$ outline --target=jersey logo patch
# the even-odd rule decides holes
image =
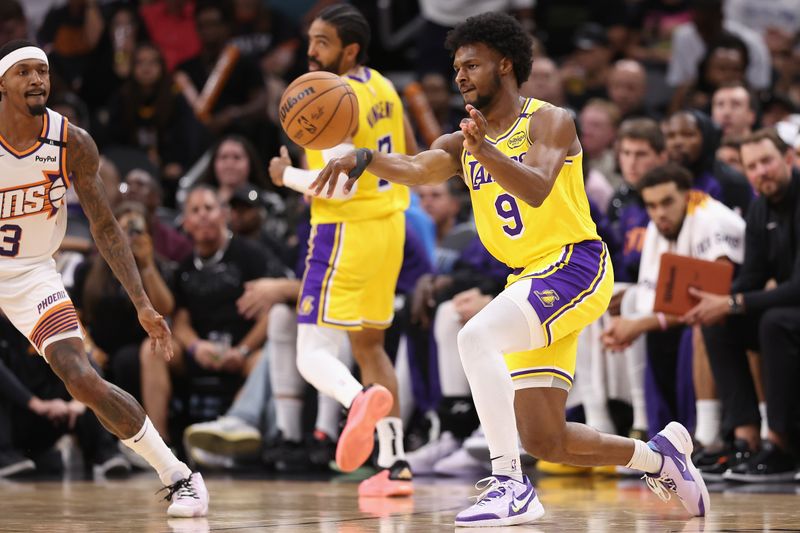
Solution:
[[[558,295],[555,290],[551,289],[547,289],[542,291],[534,291],[534,293],[537,297],[544,307],[550,308],[553,307],[554,303],[560,299]]]
[[[515,149],[522,145],[525,142],[526,138],[525,132],[520,131],[510,137],[507,142],[508,148]]]
[[[315,300],[314,296],[307,296],[302,299],[299,308],[299,314],[302,316],[307,316],[311,314],[314,308],[314,300]]]
[[[0,190],[0,220],[9,220],[33,215],[44,212],[48,219],[54,216],[63,202],[67,187],[64,179],[60,172],[44,171],[45,180],[12,188]]]

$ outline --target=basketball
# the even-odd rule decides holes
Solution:
[[[304,74],[292,82],[283,93],[279,109],[279,115],[282,127],[292,141],[303,147],[318,150],[331,148],[341,143],[351,135],[358,123],[358,103],[355,94],[347,82],[337,75],[329,72],[319,71]]]

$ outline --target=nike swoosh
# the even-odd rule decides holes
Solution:
[[[512,500],[511,508],[514,513],[518,513],[519,511],[523,509],[527,506],[531,499],[531,498],[535,496],[535,492],[532,488],[528,492],[526,497],[521,500],[517,500],[516,495]]]
[[[682,472],[686,472],[687,468],[686,467],[686,463],[677,457],[672,458],[679,463],[681,467],[682,471]]]
[[[490,457],[490,461],[493,461],[502,457],[502,455],[498,456],[492,457]]]

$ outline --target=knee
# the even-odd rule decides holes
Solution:
[[[57,343],[47,356],[53,370],[64,383],[73,398],[82,403],[91,405],[98,396],[102,393],[101,389],[105,383],[99,376],[88,360],[83,351],[74,344],[66,343]]]
[[[792,314],[786,308],[771,308],[763,314],[759,323],[759,335],[762,345],[765,343],[769,344],[770,340],[784,336],[790,328],[787,328],[787,322],[794,318],[796,323],[796,314]],[[798,326],[795,323],[795,328]]]
[[[534,423],[519,428],[520,439],[524,449],[532,456],[542,460],[557,463],[562,463],[565,455],[565,441],[563,431],[544,431],[540,428],[536,428]]]

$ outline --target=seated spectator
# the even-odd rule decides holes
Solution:
[[[137,313],[128,296],[106,262],[98,253],[76,268],[71,296],[85,330],[87,353],[103,369],[107,379],[140,399],[138,350],[148,334],[138,325]],[[175,302],[166,280],[171,280],[171,268],[154,249],[152,233],[144,206],[139,203],[127,201],[114,208],[115,215],[126,234],[146,292],[157,312],[165,316],[171,316],[174,310]]]
[[[617,142],[619,166],[621,170],[624,182],[614,195],[609,212],[609,218],[618,242],[622,243],[622,255],[614,259],[615,281],[632,282],[638,279],[641,251],[644,240],[644,235],[649,219],[637,188],[643,176],[652,169],[665,163],[667,159],[664,137],[657,123],[652,119],[640,118],[627,120],[621,125]]]
[[[188,238],[163,220],[159,213],[163,195],[159,182],[145,170],[135,169],[128,173],[123,184],[124,192],[121,197],[126,200],[140,203],[146,208],[147,224],[152,236],[153,244],[155,251],[164,258],[176,262],[181,262],[191,254],[192,244]]]
[[[31,356],[26,339],[13,328],[5,318],[0,318],[3,342],[3,356],[0,360],[0,479],[35,471],[41,475],[63,475],[65,468],[61,454],[54,446],[64,434],[75,434],[82,452],[87,475],[100,479],[130,473],[131,466],[118,450],[116,438],[103,427],[94,414],[81,403],[71,398],[64,385],[41,357]]]
[[[637,117],[647,117],[657,119],[658,115],[648,108],[645,101],[647,90],[647,74],[642,64],[637,61],[625,59],[617,61],[611,70],[607,82],[607,91],[609,100],[620,110],[621,120]]]
[[[141,43],[132,52],[132,74],[112,98],[110,106],[111,113],[108,129],[109,142],[138,148],[145,152],[153,165],[160,170],[169,190],[173,193],[177,187],[176,181],[191,164],[200,151],[196,131],[196,120],[182,95],[176,92],[171,75],[167,72],[163,57],[154,44]]]
[[[268,123],[266,111],[266,89],[260,69],[251,59],[234,52],[227,58],[234,63],[228,77],[216,81],[222,85],[217,98],[209,107],[196,97],[202,93],[212,71],[223,55],[231,52],[229,40],[232,32],[232,13],[227,4],[208,0],[202,0],[196,3],[194,15],[201,46],[200,53],[177,66],[175,78],[195,113],[205,126],[208,142],[213,137],[235,133],[249,137],[262,152],[262,157],[277,150],[277,130],[274,124]]]
[[[27,39],[29,35],[28,30],[28,23],[24,12],[20,4],[17,0],[4,0],[0,5],[0,36],[0,47],[13,40]]]
[[[693,188],[706,192],[738,213],[744,216],[753,196],[752,190],[745,177],[715,158],[716,151],[719,144],[719,131],[706,114],[695,110],[674,112],[662,125],[669,159],[681,164],[693,174]]]
[[[234,191],[241,186],[248,185],[264,190],[273,188],[267,181],[262,162],[252,143],[246,138],[235,135],[229,135],[222,138],[213,148],[211,161],[204,175],[200,178],[200,182],[218,188],[220,198],[225,204],[229,201]]]
[[[597,170],[613,189],[617,189],[622,183],[621,178],[616,171],[615,157],[613,148],[620,120],[620,113],[615,105],[605,100],[595,99],[589,101],[581,111],[578,117],[578,126],[579,136],[584,155],[585,163],[589,170]]]
[[[691,190],[692,177],[687,170],[673,162],[650,170],[639,182],[638,188],[650,219],[644,238],[638,282],[635,288],[635,312],[631,315],[613,317],[602,338],[607,349],[624,350],[641,335],[645,334],[648,370],[645,385],[647,395],[648,427],[659,427],[670,420],[676,420],[691,427],[696,407],[697,427],[696,436],[704,447],[716,443],[719,430],[719,407],[708,409],[706,403],[694,403],[695,392],[690,386],[693,366],[691,344],[683,339],[691,339],[692,331],[681,324],[681,317],[654,312],[655,289],[659,275],[660,258],[663,253],[669,252],[710,261],[720,260],[740,264],[744,254],[744,221],[740,216],[705,193]]]
[[[626,24],[628,31],[628,45],[625,56],[635,60],[654,65],[662,69],[670,62],[672,35],[677,27],[691,20],[690,5],[690,0],[648,0],[643,2],[629,3],[626,15]]]
[[[794,154],[773,130],[761,130],[742,140],[741,152],[742,162],[751,182],[756,184],[758,194],[747,216],[744,262],[734,281],[730,295],[714,295],[696,291],[700,301],[685,317],[686,322],[702,324],[712,370],[723,407],[723,431],[732,432],[734,440],[727,454],[713,468],[727,479],[751,482],[788,481],[795,477],[798,415],[800,411],[797,382],[800,375],[800,248],[800,172],[794,164]],[[761,355],[769,432],[765,441],[759,441],[760,416],[755,389],[746,354],[747,349],[757,350]],[[766,288],[771,279],[775,288]]]
[[[561,72],[567,95],[567,101],[572,109],[580,109],[592,99],[607,99],[606,86],[611,67],[612,53],[608,36],[604,27],[594,22],[588,22],[576,30],[573,41],[574,51],[562,66]]]
[[[199,185],[189,192],[184,208],[184,227],[194,241],[194,253],[179,265],[174,284],[176,310],[173,328],[176,347],[174,358],[166,362],[161,355],[153,352],[149,343],[143,344],[141,354],[143,404],[153,424],[163,436],[168,436],[169,401],[173,394],[170,372],[189,378],[203,378],[217,396],[209,405],[204,403],[203,391],[188,391],[197,395],[195,407],[200,412],[188,412],[189,418],[212,418],[222,412],[256,362],[266,334],[266,315],[254,321],[243,318],[236,309],[236,301],[244,291],[245,282],[265,276],[267,259],[257,244],[232,236],[227,227],[224,208],[215,190],[206,185]]]
[[[436,229],[436,245],[434,253],[434,268],[437,273],[446,274],[450,272],[454,263],[459,257],[462,251],[470,242],[476,233],[473,222],[459,222],[463,201],[463,187],[457,180],[450,181],[433,185],[423,185],[416,188],[422,208],[434,222]]]
[[[562,77],[557,65],[551,58],[544,57],[534,59],[528,79],[520,88],[520,95],[527,97],[531,97],[545,101],[559,107],[565,108],[575,116],[575,111],[568,106],[566,99]]]
[[[719,147],[716,152],[716,159],[740,173],[745,174],[744,167],[742,166],[740,149],[741,143],[738,137],[729,137],[725,136],[722,140]]]
[[[711,119],[722,131],[723,138],[740,138],[750,134],[756,121],[758,110],[758,102],[756,96],[744,85],[740,83],[733,83],[720,86],[713,94],[711,100]]]
[[[200,51],[200,43],[194,19],[195,7],[195,0],[155,0],[151,2],[142,2],[139,11],[153,41],[163,54],[168,72],[173,72],[176,66],[193,57]]]

